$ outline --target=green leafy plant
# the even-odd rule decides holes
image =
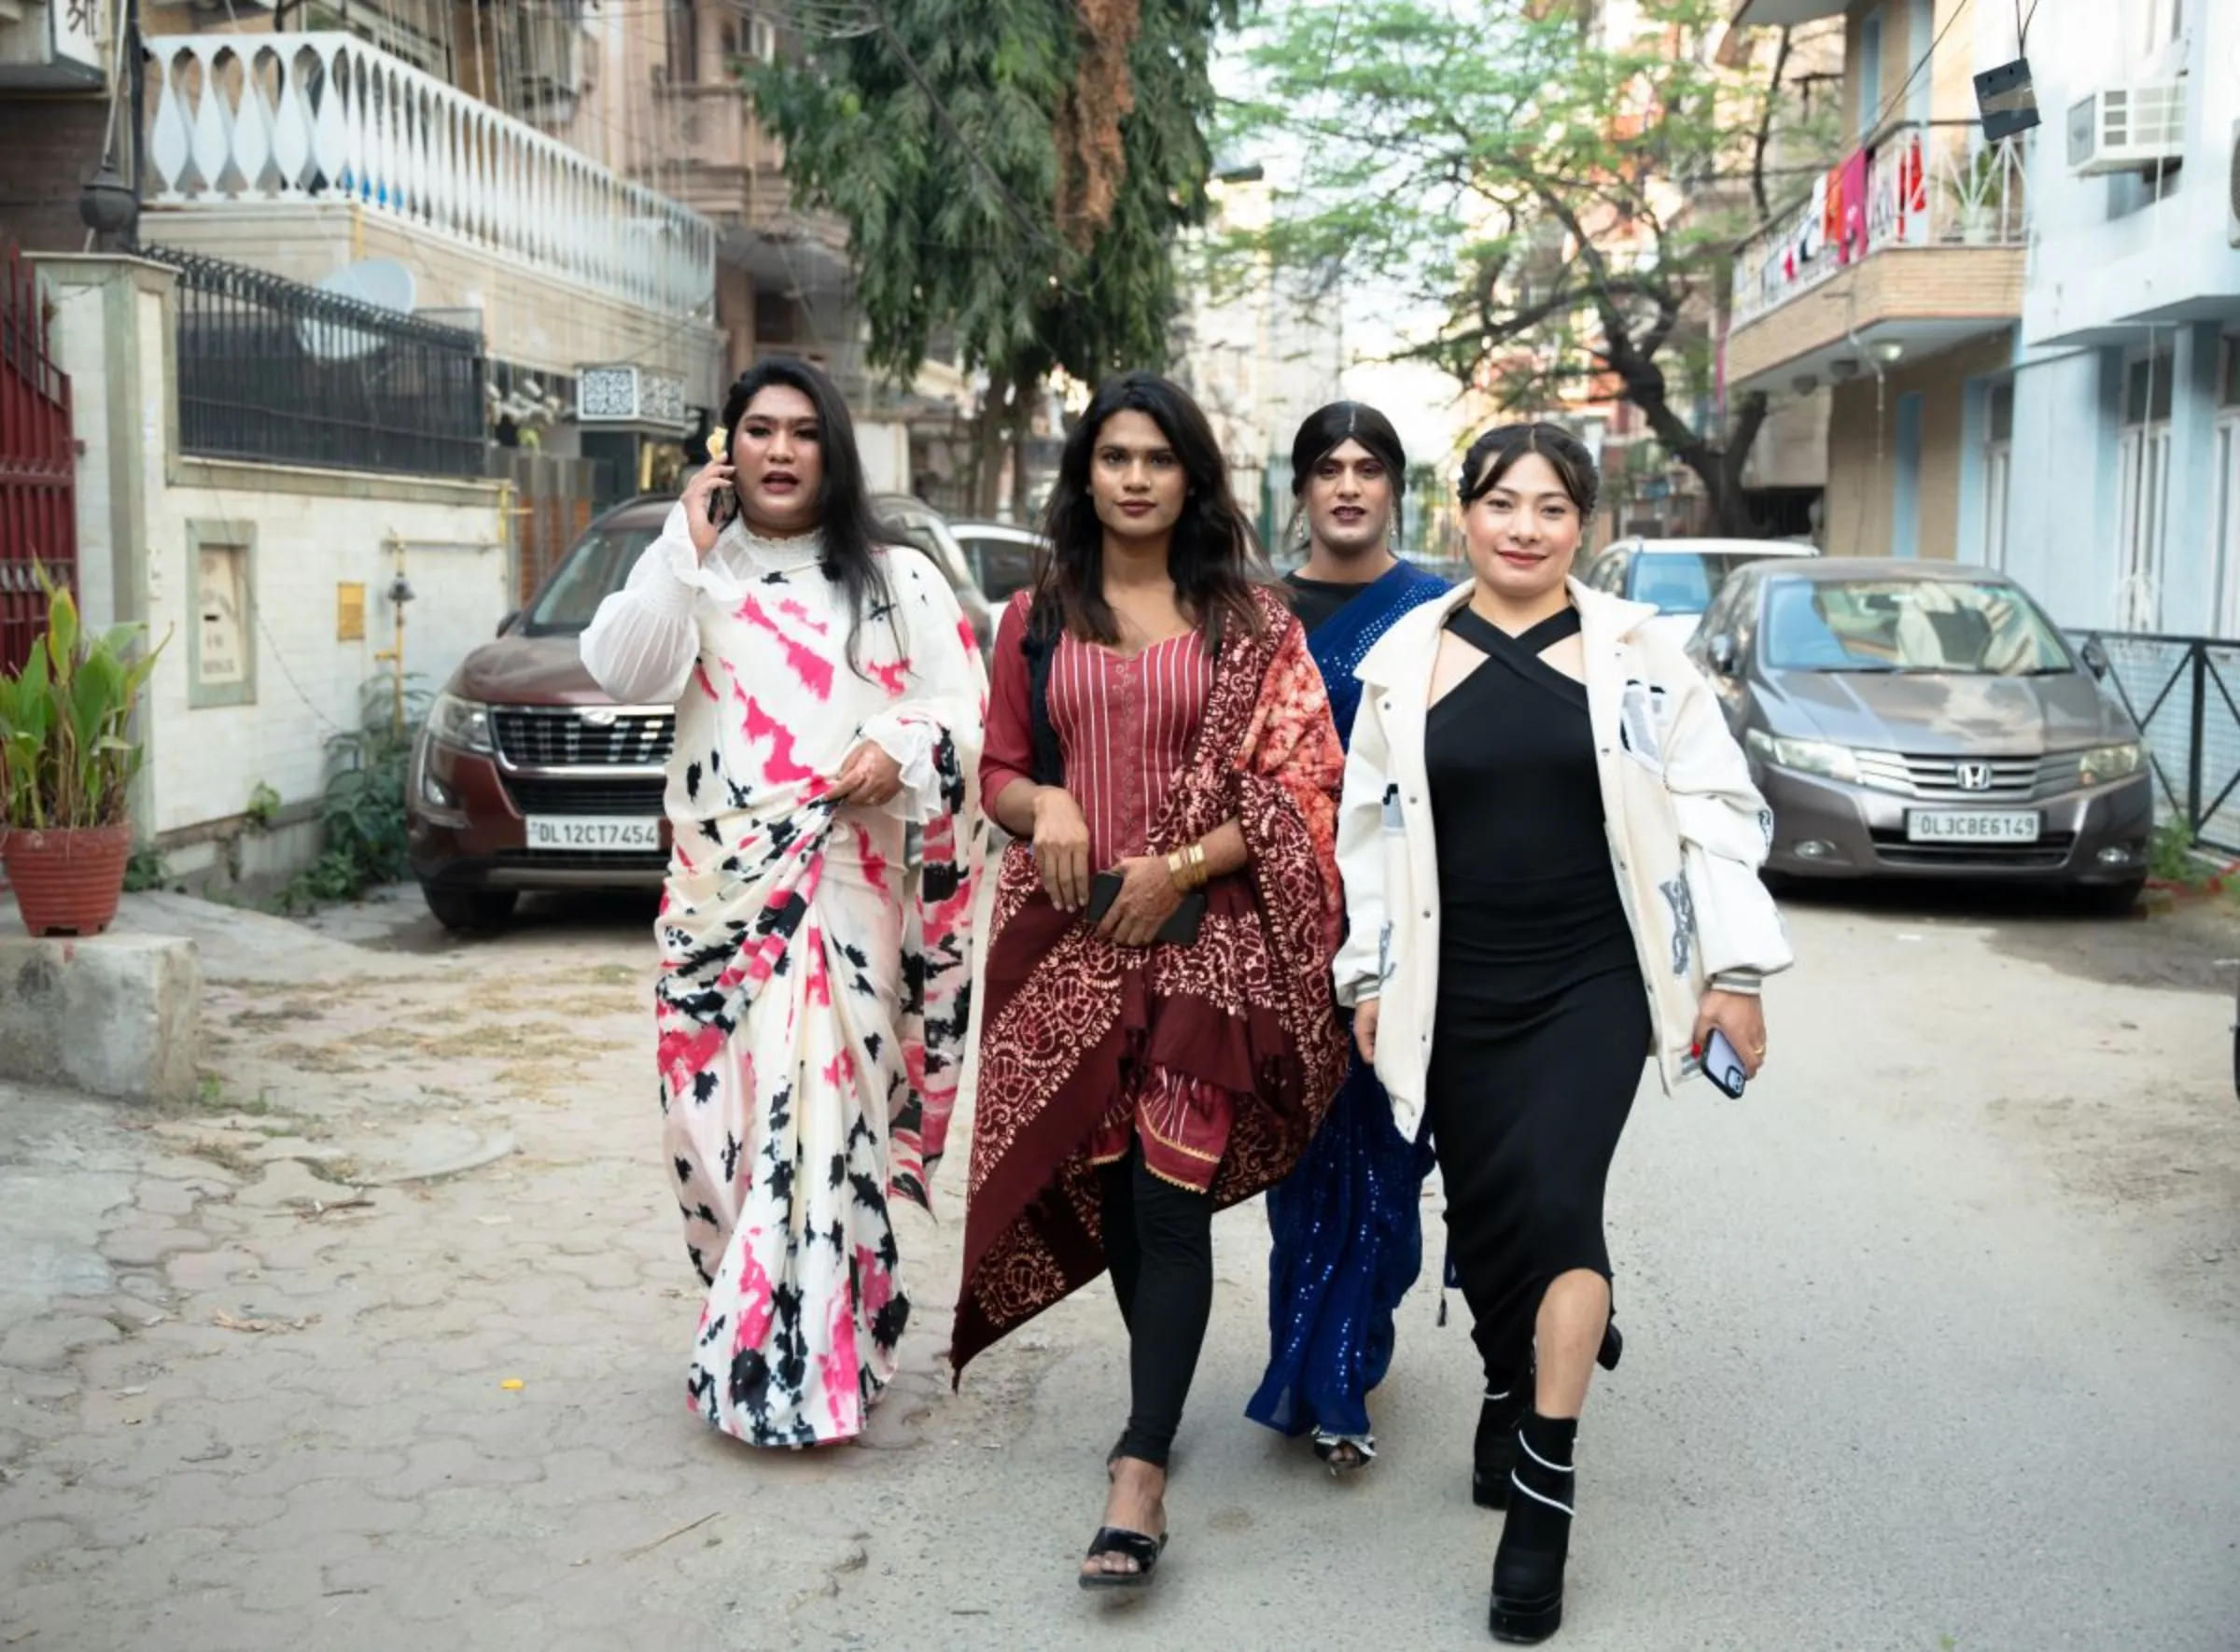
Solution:
[[[276,820],[284,801],[277,790],[260,780],[253,789],[245,812],[245,819],[259,831],[270,830]]]
[[[2210,880],[2211,869],[2194,852],[2195,834],[2183,818],[2173,818],[2157,828],[2149,846],[2149,875],[2160,883],[2189,889],[2204,887]]]
[[[0,799],[7,825],[22,830],[57,830],[120,825],[128,818],[128,792],[142,763],[142,749],[130,736],[130,721],[162,644],[135,655],[133,646],[145,628],[127,623],[98,634],[84,630],[76,600],[67,589],[55,587],[41,569],[38,581],[49,601],[49,625],[21,669],[0,679]]]
[[[319,858],[282,889],[275,904],[292,914],[360,898],[371,887],[402,880],[410,872],[406,815],[406,790],[412,755],[425,714],[427,693],[407,688],[405,719],[397,721],[395,679],[385,675],[369,680],[361,690],[360,727],[335,735],[328,744],[335,766],[322,803],[323,848]]]

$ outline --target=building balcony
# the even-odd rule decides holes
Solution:
[[[663,193],[622,177],[562,143],[346,33],[309,33],[263,35],[169,35],[147,40],[145,239],[188,251],[219,254],[315,285],[346,262],[371,256],[396,258],[415,273],[415,308],[479,314],[487,347],[496,357],[563,374],[601,362],[631,361],[681,375],[697,393],[713,371],[716,226]]]
[[[2029,217],[2021,140],[1981,146],[1972,121],[1897,126],[1860,159],[1829,174],[1809,200],[1745,244],[1735,264],[1725,375],[1731,388],[1765,388],[1780,381],[1826,376],[1831,365],[1848,359],[1855,372],[1869,352],[1882,360],[1934,353],[2013,323],[2021,315]],[[1842,201],[1846,178],[1861,198]]]
[[[784,169],[784,145],[756,120],[745,91],[735,80],[709,83],[665,85],[657,90],[661,162],[653,175],[683,203],[717,226],[721,259],[752,271],[759,278],[790,287],[833,286],[846,280],[847,236],[845,225],[830,215],[797,211]]]

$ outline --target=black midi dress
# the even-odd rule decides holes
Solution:
[[[1527,1369],[1538,1307],[1550,1281],[1575,1268],[1612,1274],[1603,1226],[1606,1176],[1643,1074],[1653,1036],[1647,993],[1612,863],[1585,687],[1538,656],[1580,628],[1572,608],[1513,639],[1464,607],[1446,626],[1488,658],[1428,710],[1425,750],[1442,910],[1438,984],[1426,1107],[1446,1195],[1450,1263],[1472,1312],[1490,1382],[1505,1382]]]

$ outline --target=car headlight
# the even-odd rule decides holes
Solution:
[[[437,695],[429,709],[427,725],[430,738],[455,749],[484,755],[495,754],[488,707],[443,693]]]
[[[2111,745],[2086,750],[2079,755],[2079,784],[2089,788],[2129,777],[2140,771],[2144,763],[2143,749],[2139,743],[2131,742]]]
[[[1855,784],[1860,782],[1860,773],[1854,749],[1827,742],[1779,737],[1757,730],[1749,730],[1746,735],[1747,748],[1763,762],[1774,767]]]

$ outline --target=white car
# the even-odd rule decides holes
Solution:
[[[1659,608],[1659,615],[1650,625],[1668,634],[1676,644],[1686,645],[1726,578],[1738,567],[1767,558],[1817,556],[1819,549],[1808,542],[1782,539],[1649,539],[1631,536],[1614,542],[1592,560],[1582,579],[1592,588]]]

